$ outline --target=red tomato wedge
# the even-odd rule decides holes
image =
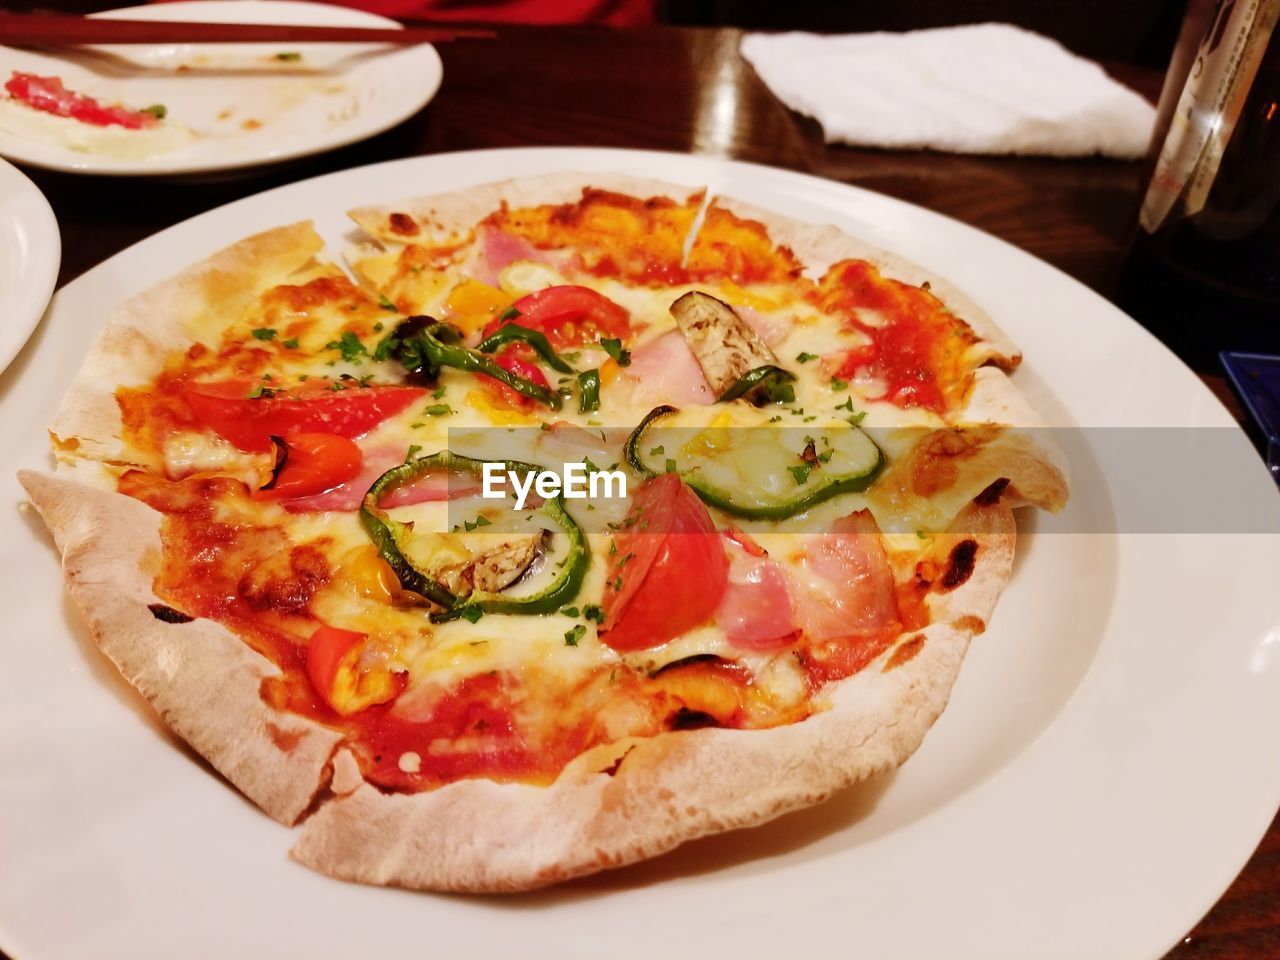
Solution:
[[[715,612],[727,587],[728,565],[723,541],[702,501],[674,474],[665,474],[647,481],[636,493],[624,529],[615,535],[603,603],[605,614],[603,642],[617,650],[628,651],[654,647],[708,621]]]
[[[308,642],[306,665],[307,672],[317,692],[328,705],[338,713],[346,716],[395,698],[405,686],[406,676],[392,672],[385,663],[363,663],[368,638],[366,634],[322,624],[312,635]]]
[[[158,119],[150,113],[119,106],[106,106],[90,97],[72,92],[66,88],[60,78],[52,76],[45,77],[13,70],[11,78],[5,83],[5,90],[16,100],[38,110],[59,116],[68,117],[91,125],[103,127],[115,125],[131,129],[143,129],[154,125]]]
[[[360,437],[425,394],[422,388],[394,385],[332,389],[333,383],[325,380],[309,381],[296,388],[280,391],[265,390],[262,383],[245,379],[188,383],[185,388],[186,399],[197,419],[242,450],[263,451],[271,449],[271,435],[285,437],[300,433],[327,433],[349,438]]]
[[[530,360],[524,359],[518,346],[513,346],[502,351],[494,360],[497,365],[519,377],[549,389],[549,382],[540,368]],[[480,374],[479,380],[495,399],[515,408],[528,408],[535,405],[535,401],[521,394],[494,378]]]
[[[270,481],[256,492],[255,496],[261,499],[287,499],[310,496],[328,491],[349,481],[360,473],[363,461],[362,451],[353,440],[335,434],[321,433],[297,433],[285,438],[276,438],[283,449],[277,448],[278,461],[277,468]]]
[[[520,314],[511,321],[544,333],[556,348],[591,343],[602,337],[627,339],[631,331],[629,315],[622,307],[590,288],[574,285],[560,285],[534,292],[516,301],[513,306]],[[485,336],[497,329],[506,321],[498,320],[486,327]]]

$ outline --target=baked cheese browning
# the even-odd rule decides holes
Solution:
[[[702,193],[693,193],[680,203],[666,197],[639,198],[609,191],[586,188],[578,202],[513,209],[504,205],[484,219],[481,229],[487,228],[522,239],[536,249],[570,253],[578,269],[587,273],[642,284],[678,284],[688,280],[683,265],[684,247],[703,199]]]
[[[813,300],[823,311],[843,318],[849,327],[864,334],[870,342],[823,361],[830,374],[840,380],[873,382],[887,401],[901,407],[918,407],[942,414],[961,405],[973,381],[973,368],[966,358],[970,347],[979,341],[977,335],[924,286],[914,286],[883,276],[873,263],[851,259],[833,265],[820,281]]]
[[[774,244],[766,226],[758,221],[739,217],[713,201],[706,210],[703,222],[690,249],[686,265],[688,276],[693,280],[727,279],[738,285],[761,284],[779,284],[798,285],[801,293],[811,285],[802,275],[803,266],[788,247]]]

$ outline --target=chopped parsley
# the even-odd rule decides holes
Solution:
[[[294,51],[287,51],[275,54],[274,59],[283,62],[296,62],[302,60],[302,53]]]
[[[560,613],[571,618],[577,618],[580,614],[579,609],[575,606],[566,606],[560,610]]]
[[[816,359],[820,359],[818,355],[802,351],[796,357],[796,361],[802,364],[807,363]]]
[[[165,105],[157,103],[144,108],[139,112],[151,115],[157,120],[163,120],[167,115],[167,109]]]
[[[853,406],[852,397],[847,397],[845,402],[836,406],[835,409],[839,410],[843,409],[853,413]]]
[[[454,412],[452,407],[447,404],[434,404],[427,407],[423,411],[425,415],[434,417],[450,415]]]
[[[791,466],[787,468],[792,475],[797,485],[802,485],[807,482],[809,475],[813,468],[812,464],[801,464],[803,465]]]
[[[344,331],[339,339],[327,343],[324,349],[338,350],[345,361],[354,364],[359,364],[362,357],[367,356],[368,352],[365,346],[352,331]]]
[[[834,391],[842,391],[848,389],[848,382],[837,377],[833,376],[830,381],[831,389]]]
[[[392,312],[398,312],[397,305],[385,295],[380,293],[378,304],[380,308]],[[375,332],[380,332],[381,324],[375,326]]]
[[[277,391],[257,383],[246,395],[247,399],[265,399],[273,397]]]
[[[627,349],[622,347],[622,342],[620,338],[601,338],[599,342],[601,346],[610,357],[617,362],[619,366],[624,367],[629,366],[631,362],[631,352]]]
[[[849,422],[856,427],[860,425],[867,415],[866,411],[861,411],[848,418]]]
[[[564,633],[565,645],[576,647],[579,640],[586,634],[586,628],[584,624],[578,624]]]
[[[432,396],[433,399],[440,399],[446,394],[446,386],[440,385],[433,391]]]
[[[282,346],[288,349],[299,349],[299,340],[296,338],[290,338],[282,341]]]
[[[668,457],[665,462],[666,473],[676,473],[678,468],[676,460]]]
[[[650,449],[649,454],[651,456],[657,456],[661,455],[665,453],[665,449],[664,445],[659,444]]]
[[[251,335],[256,339],[266,341],[274,340],[277,335],[277,331],[273,328],[256,328],[251,331]]]
[[[483,515],[478,515],[474,521],[464,521],[464,531],[471,532],[481,527],[491,525],[491,521]]]
[[[604,610],[599,605],[591,604],[587,604],[583,609],[583,616],[587,619],[603,625],[605,618]]]

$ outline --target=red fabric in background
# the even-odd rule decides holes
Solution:
[[[634,26],[650,24],[655,21],[655,0],[478,0],[471,2],[464,0],[345,0],[341,5],[361,9],[395,19],[418,19],[440,21],[541,24],[591,23],[615,26]]]

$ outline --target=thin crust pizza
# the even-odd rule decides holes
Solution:
[[[365,238],[334,264],[308,222],[247,238],[116,308],[50,426],[56,469],[20,477],[61,551],[68,587],[101,649],[174,730],[269,815],[300,830],[293,857],[344,880],[439,890],[515,892],[652,857],[698,836],[762,823],[904,762],[942,711],[970,640],[984,630],[1013,569],[1016,506],[1059,510],[1068,496],[1065,465],[1033,429],[1040,423],[1009,378],[1021,357],[973,301],[916,266],[828,227],[808,225],[699,189],[612,175],[563,173],[351,211]]]

